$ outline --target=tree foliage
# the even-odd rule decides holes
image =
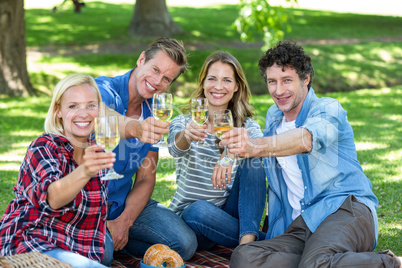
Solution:
[[[240,0],[239,7],[239,15],[233,25],[240,34],[243,41],[253,41],[254,39],[251,33],[251,29],[255,29],[259,32],[263,33],[263,37],[264,45],[262,50],[266,50],[271,45],[284,38],[285,31],[291,31],[291,26],[289,25],[290,15],[285,12],[282,6],[274,6],[270,5],[268,0]],[[286,0],[286,2],[297,3],[297,0]]]

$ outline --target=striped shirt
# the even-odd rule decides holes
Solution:
[[[196,142],[192,142],[188,150],[183,151],[178,148],[175,143],[175,136],[180,132],[184,130],[186,125],[191,121],[191,114],[186,115],[180,115],[174,118],[171,123],[169,133],[168,142],[173,145],[169,147],[170,154],[175,158],[177,190],[169,207],[176,213],[179,214],[188,206],[194,202],[200,200],[206,200],[220,207],[225,204],[235,177],[239,162],[236,160],[232,170],[232,180],[226,189],[214,189],[211,180],[214,168],[221,155],[219,149],[215,147],[216,136],[208,133],[205,143],[209,146],[199,147]],[[261,129],[258,123],[246,117],[244,125],[251,138],[262,137]]]
[[[74,170],[78,166],[73,157],[73,147],[65,137],[49,134],[44,134],[32,142],[21,165],[18,181],[14,188],[16,197],[9,204],[0,222],[0,253],[4,256],[34,251],[39,252],[47,251],[55,248],[59,248],[70,251],[100,262],[103,257],[106,226],[107,194],[107,181],[100,181],[100,176],[104,175],[105,170],[100,171],[97,176],[93,177],[69,204],[59,209],[52,209],[47,202],[47,189],[51,183],[62,178]]]

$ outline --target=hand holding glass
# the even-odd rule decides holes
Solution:
[[[207,123],[208,119],[208,100],[205,98],[193,98],[191,102],[191,109],[192,119],[198,126],[202,126],[203,124]],[[204,146],[205,143],[203,141],[199,141],[197,146]]]
[[[105,146],[105,152],[111,153],[118,144],[120,140],[119,130],[118,125],[118,118],[115,116],[106,116],[100,117],[95,118],[95,134],[96,144]],[[108,172],[101,180],[107,180],[118,179],[123,177],[123,175],[116,173],[112,166]]]
[[[222,135],[227,132],[233,129],[233,121],[232,114],[230,110],[226,109],[227,110],[218,110],[214,112],[213,116],[214,132],[216,136],[220,139],[221,139]],[[227,153],[227,146],[224,146],[224,157],[217,162],[218,165],[230,165],[234,163],[234,159],[230,158]]]
[[[172,94],[168,93],[156,93],[153,97],[153,104],[152,108],[153,112],[153,116],[157,119],[164,122],[168,121],[172,117],[173,111],[173,107]],[[162,134],[159,142],[153,145],[155,147],[167,147],[168,145],[165,140],[163,134]]]

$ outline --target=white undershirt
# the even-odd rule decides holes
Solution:
[[[297,163],[297,155],[290,155],[292,156],[280,157],[276,157],[282,169],[282,173],[286,184],[288,189],[288,196],[289,202],[293,209],[292,216],[293,220],[300,215],[301,206],[300,201],[304,196],[304,186],[301,173],[299,167]],[[280,134],[295,128],[295,121],[287,122],[284,115],[283,119],[276,129],[276,134]]]

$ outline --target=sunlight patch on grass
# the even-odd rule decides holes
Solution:
[[[191,34],[194,36],[200,37],[202,35],[200,31],[191,31]]]
[[[377,163],[369,162],[371,163],[365,162],[363,163],[361,163],[361,165],[364,171],[365,172],[369,171],[373,171],[377,170],[381,167],[381,163]]]
[[[366,150],[379,149],[383,149],[387,148],[387,145],[385,144],[380,143],[364,142],[356,142],[356,149],[357,151]]]
[[[402,231],[402,224],[398,223],[388,223],[384,222],[380,225],[382,225],[381,232],[382,234],[395,235],[395,232],[399,232]],[[398,230],[395,230],[396,229]]]
[[[389,120],[396,121],[402,123],[402,115],[400,114],[392,114],[390,115],[384,115],[383,118],[385,118]]]
[[[348,59],[350,59],[356,61],[363,61],[365,60],[363,56],[360,54],[357,53],[349,55]]]
[[[348,79],[352,80],[356,80],[358,78],[358,74],[355,72],[347,72],[349,73],[344,73],[344,76]]]
[[[20,164],[12,163],[2,164],[0,160],[0,169],[6,171],[4,170],[11,171],[19,171],[20,167]]]
[[[67,71],[81,73],[89,73],[94,69],[91,67],[87,66],[83,67],[82,65],[78,64],[63,62],[65,63],[50,63],[52,64],[45,63],[35,60],[29,60],[30,58],[28,57],[28,70],[34,72],[32,71],[38,72],[42,71],[45,72],[50,75],[54,75],[61,79],[63,78],[67,75],[63,72]]]
[[[347,59],[346,55],[340,54],[334,54],[333,56],[334,60],[335,58],[336,60],[342,62],[340,61],[345,61]]]
[[[158,180],[163,181],[174,182],[175,184],[176,178],[176,174],[175,172],[169,175],[166,175],[162,178],[156,180],[160,181]],[[176,189],[176,185],[175,188],[173,189]]]
[[[40,130],[32,130],[26,131],[22,130],[20,131],[16,131],[10,132],[10,135],[15,137],[16,136],[24,137],[27,136],[40,136],[43,132],[43,130],[39,131]],[[21,143],[15,143],[12,145],[14,149],[14,146],[20,146],[22,145],[26,147],[30,144],[31,140],[29,143],[25,142]]]
[[[15,151],[12,151],[12,152],[5,154],[1,154],[0,157],[0,161],[3,162],[8,162],[12,161],[17,162],[22,162],[24,156],[23,155],[19,155],[15,154]]]
[[[387,63],[391,62],[395,60],[391,53],[389,51],[382,49],[377,49],[373,51],[377,56]]]
[[[398,150],[392,150],[391,152],[391,150],[386,154],[381,158],[388,161],[396,161],[402,159],[402,149]]]
[[[366,123],[362,121],[358,121],[356,120],[352,122],[348,122],[350,123],[352,127],[356,127],[361,126],[359,127],[365,126]]]

